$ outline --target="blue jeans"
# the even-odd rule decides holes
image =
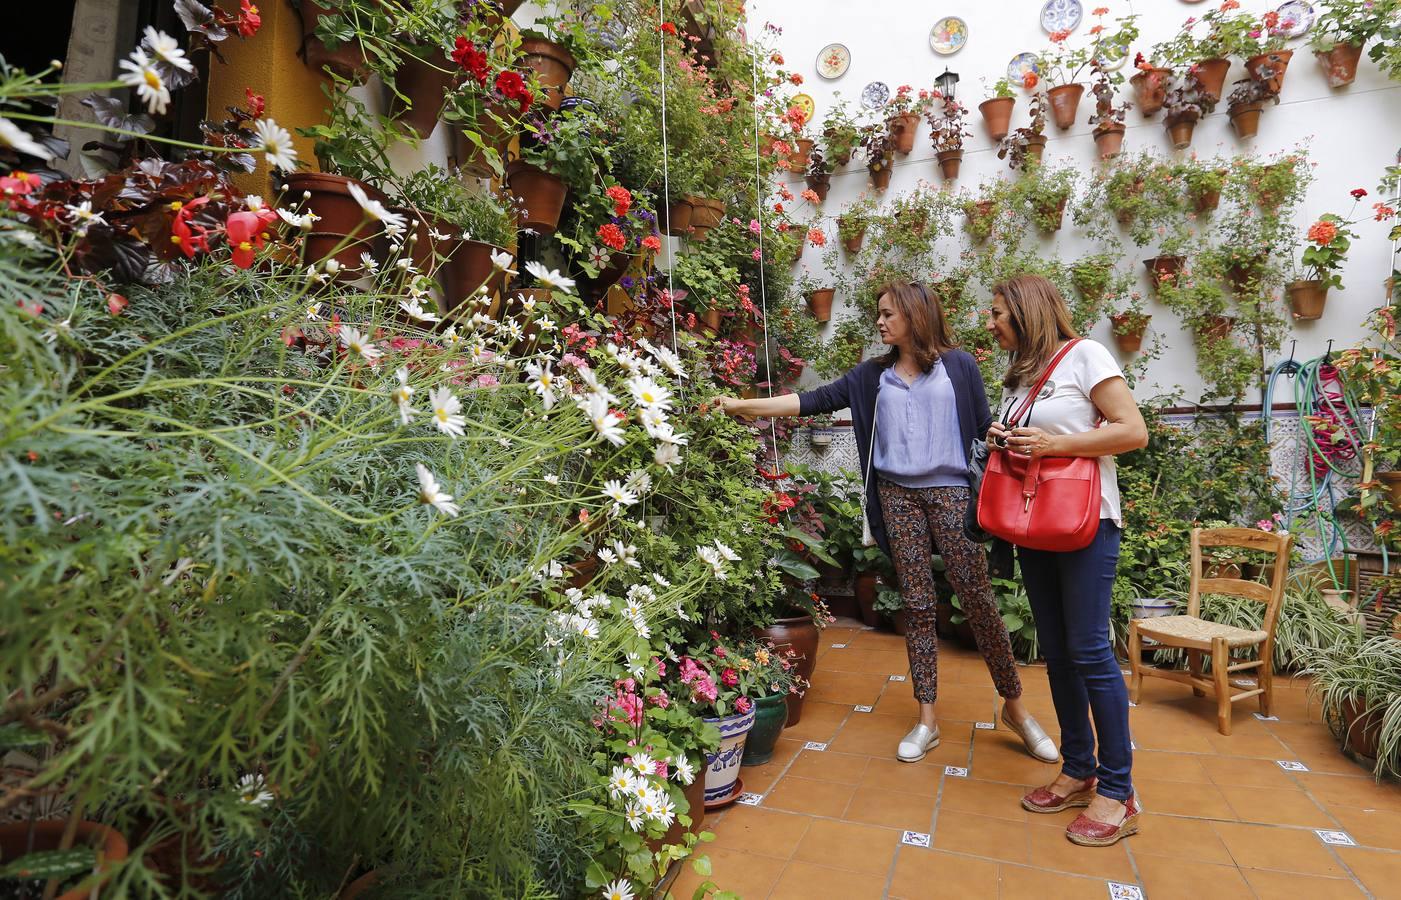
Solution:
[[[1081,551],[1053,552],[1017,548],[1022,577],[1031,604],[1060,728],[1064,775],[1081,780],[1098,775],[1098,793],[1125,803],[1132,792],[1131,774],[1132,754],[1128,715],[1128,692],[1109,639],[1111,594],[1118,559],[1121,530],[1112,520],[1102,519],[1094,541]],[[1099,738],[1097,762],[1095,736]]]

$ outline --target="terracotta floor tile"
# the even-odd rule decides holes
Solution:
[[[788,769],[788,775],[843,784],[859,784],[870,761],[870,756],[845,754],[833,751],[824,752],[807,752],[799,754]]]
[[[1272,788],[1222,786],[1219,789],[1241,822],[1297,826],[1311,828],[1337,828],[1337,823],[1304,791]]]
[[[766,807],[809,815],[839,818],[844,812],[855,790],[855,786],[789,776],[782,779],[765,797],[763,802]]]
[[[936,822],[932,845],[938,849],[997,859],[1010,862],[1025,863],[1029,857],[1030,826],[1024,823],[970,814],[959,813],[954,815],[940,815]]]
[[[1314,772],[1333,774],[1361,776],[1371,774],[1369,770],[1342,755],[1335,741],[1332,746],[1311,751],[1296,747],[1292,757],[1304,763]]]
[[[970,769],[970,776],[983,780],[1004,782],[1019,785],[1043,785],[1051,782],[1060,771],[1060,764],[1045,764],[1025,754],[1013,757],[986,756],[975,746],[973,763]]]
[[[879,650],[905,653],[907,648],[906,639],[902,636],[876,631],[858,631],[847,638],[851,648],[866,650]]]
[[[863,649],[859,646],[851,646],[835,653],[823,660],[825,670],[882,675],[886,676],[909,673],[908,656],[904,650],[884,649]]]
[[[866,874],[797,861],[788,864],[774,889],[768,896],[772,900],[811,900],[818,897],[839,897],[854,900],[878,900],[883,896],[886,880],[885,874]]]
[[[1216,753],[1223,756],[1246,757],[1274,760],[1291,758],[1286,747],[1277,738],[1265,731],[1258,731],[1251,733],[1244,733],[1233,725],[1233,733],[1227,737],[1216,732],[1213,721],[1212,730],[1204,734]]]
[[[1240,872],[1233,865],[1219,865],[1167,856],[1152,855],[1134,850],[1134,858],[1145,894],[1153,900],[1198,900],[1203,897],[1212,900],[1249,900],[1255,896]],[[1128,840],[1138,841],[1136,836]]]
[[[1286,897],[1306,897],[1310,900],[1355,900],[1366,896],[1350,878],[1330,878],[1257,869],[1241,869],[1241,873],[1260,898]]]
[[[1021,797],[1028,791],[1027,786],[983,781],[975,779],[946,778],[940,795],[939,810],[941,815],[967,813],[1026,823],[1030,814],[1021,805]]]
[[[1226,845],[1237,865],[1242,868],[1261,868],[1342,878],[1346,873],[1316,834],[1311,831],[1251,824],[1216,822],[1213,827]]]
[[[774,754],[769,764],[786,764],[803,751],[804,741],[790,738],[782,735],[775,745]]]
[[[714,827],[705,826],[716,834],[716,845],[758,855],[783,859],[790,858],[813,820],[807,816],[739,805],[735,805],[726,814],[722,821]]]
[[[682,865],[682,870],[668,891],[675,900],[689,900],[698,886],[707,881],[712,881],[723,890],[730,891],[747,898],[767,897],[787,865],[785,860],[752,855],[728,849],[711,847],[699,850],[697,854],[709,857],[712,869],[711,876],[699,876],[688,861]]]
[[[1387,849],[1401,849],[1401,814],[1390,810],[1373,809],[1369,810],[1338,805],[1327,805],[1328,811],[1359,844],[1367,847]]]
[[[891,683],[875,705],[875,713],[886,715],[901,715],[915,718],[919,716],[920,705],[914,698],[912,692],[907,689],[902,689],[900,683]]]
[[[829,743],[828,750],[886,758],[894,758],[900,741],[918,721],[915,716],[904,717],[861,714],[859,721],[848,720],[846,724]]]
[[[762,765],[756,766],[742,766],[740,775],[744,791],[762,794],[768,791],[789,764],[771,761]]]
[[[845,705],[874,705],[888,680],[885,675],[844,672],[839,675],[830,672],[827,677],[822,677],[822,670],[820,667],[813,680],[813,684],[806,695],[809,701],[820,701]]]
[[[1108,895],[1104,880],[1051,872],[1023,866],[1003,864],[999,866],[1000,900],[1092,900],[1102,900]]]
[[[1137,881],[1125,845],[1137,840],[1135,835],[1106,848],[1086,848],[1074,844],[1067,839],[1062,828],[1033,828],[1030,832],[1030,851],[1029,862],[1032,867],[1129,883]]]
[[[938,752],[947,750],[951,753],[961,753],[966,760],[967,745],[942,745],[917,763],[905,763],[893,758],[871,758],[860,783],[862,787],[893,791],[908,791],[931,799],[936,796],[946,763],[939,761],[935,756]]]
[[[1179,782],[1161,782],[1144,779],[1135,779],[1134,786],[1142,800],[1144,810],[1153,813],[1230,821],[1236,821],[1236,814],[1218,788],[1209,784],[1194,784]]]
[[[920,792],[883,790],[871,787],[858,787],[849,804],[843,818],[847,820],[868,824],[921,832],[929,832],[935,805],[935,795]]]
[[[1211,782],[1209,774],[1203,767],[1203,761],[1209,757],[1198,754],[1175,753],[1140,749],[1133,754],[1133,775],[1135,779],[1146,779],[1156,781],[1176,781],[1202,784]]]
[[[1149,813],[1143,813],[1140,822],[1140,833],[1133,837],[1129,848],[1135,858],[1144,853],[1186,860],[1225,865],[1233,864],[1229,851],[1214,830],[1210,821]]]
[[[826,742],[830,741],[846,718],[853,713],[851,706],[818,701],[808,698],[804,703],[799,724],[784,729],[783,736],[793,740]]]
[[[795,851],[794,860],[820,864],[831,867],[884,877],[890,868],[896,848],[900,845],[902,831],[856,823],[815,819]]]
[[[998,863],[946,853],[938,850],[901,847],[896,860],[895,873],[888,896],[894,900],[964,900],[996,897],[998,892]]]
[[[1377,783],[1373,778],[1358,771],[1345,776],[1320,773],[1301,773],[1296,776],[1300,784],[1317,800],[1326,805],[1338,805],[1366,809],[1380,809],[1401,813],[1401,786]]]
[[[1280,768],[1275,760],[1221,756],[1200,758],[1200,764],[1205,770],[1213,783],[1220,787],[1263,787],[1287,790],[1298,790],[1299,786],[1290,775]],[[1135,758],[1136,767],[1140,761]]]
[[[1135,722],[1131,714],[1131,732],[1133,739],[1140,750],[1154,750],[1189,753],[1212,754],[1216,752],[1215,748],[1207,738],[1204,730],[1198,727],[1185,730],[1176,726],[1160,726],[1144,727]]]
[[[1398,896],[1401,892],[1401,853],[1359,848],[1340,847],[1337,852],[1355,877],[1378,898]]]

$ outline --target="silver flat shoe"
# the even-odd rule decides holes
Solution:
[[[1028,716],[1023,724],[1018,725],[1010,717],[1004,704],[1000,717],[1002,722],[1022,739],[1030,755],[1043,762],[1053,763],[1059,760],[1060,754],[1054,742],[1032,717]]]
[[[938,746],[940,739],[940,733],[937,725],[932,729],[919,722],[900,742],[897,749],[897,758],[904,762],[916,762],[924,758],[928,750]]]

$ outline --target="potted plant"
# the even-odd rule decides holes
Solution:
[[[811,151],[805,171],[805,182],[807,187],[817,198],[814,202],[818,204],[824,202],[830,189],[831,167],[822,148],[816,148]]]
[[[1312,677],[1310,691],[1321,703],[1324,716],[1346,756],[1371,770],[1379,778],[1401,776],[1401,641],[1388,633],[1365,632],[1360,624],[1347,625],[1339,624],[1332,637],[1305,654],[1304,672]],[[1401,591],[1401,580],[1393,575],[1383,579],[1381,590],[1395,594]]]
[[[1121,152],[1125,128],[1125,117],[1131,104],[1126,101],[1121,103],[1115,103],[1115,85],[1122,81],[1122,77],[1107,71],[1099,59],[1090,61],[1094,79],[1092,90],[1095,101],[1095,111],[1089,118],[1100,159],[1109,159],[1118,156]]]
[[[1069,30],[1053,32],[1050,36],[1051,46],[1039,56],[1038,65],[1041,76],[1052,86],[1046,89],[1055,123],[1060,130],[1068,130],[1074,123],[1079,102],[1086,87],[1077,80],[1087,65],[1098,64],[1102,71],[1113,55],[1122,53],[1137,36],[1136,15],[1130,14],[1115,21],[1113,31],[1109,31],[1101,20],[1108,11],[1104,6],[1093,11],[1095,24],[1089,28],[1090,43],[1073,50],[1066,47]]]
[[[795,680],[805,683],[810,680],[816,666],[820,633],[834,620],[821,596],[809,589],[806,583],[790,582],[780,594],[780,601],[772,623],[755,629],[756,636],[773,645],[776,651],[793,663],[792,673]],[[804,692],[791,692],[787,694],[787,726],[797,725],[801,718]]]
[[[1330,86],[1336,88],[1351,84],[1355,78],[1360,56],[1367,43],[1380,34],[1394,20],[1399,7],[1396,0],[1321,0],[1322,15],[1318,17],[1310,33],[1310,45],[1324,72],[1325,78]]]
[[[1225,186],[1229,170],[1212,165],[1193,162],[1182,167],[1180,174],[1185,184],[1187,196],[1197,214],[1202,215],[1218,208],[1222,190]]]
[[[879,624],[879,617],[875,614],[874,607],[879,582],[884,580],[888,583],[894,583],[894,569],[889,559],[879,546],[858,546],[852,548],[854,579],[853,583],[856,601],[863,623],[870,627],[874,627]]]
[[[902,595],[898,590],[880,582],[877,587],[876,597],[873,606],[873,611],[880,621],[889,622],[895,633],[899,635],[905,635],[907,630],[906,626],[907,616]]]
[[[0,826],[0,850],[6,863],[5,877],[10,881],[51,880],[57,885],[73,882],[69,889],[58,895],[59,900],[80,900],[84,897],[105,895],[103,888],[128,856],[128,842],[122,834],[104,824],[83,820],[72,822],[55,819],[40,821],[17,821]],[[41,736],[38,743],[48,743]]]
[[[861,130],[856,120],[848,113],[845,101],[840,97],[840,93],[836,92],[823,120],[822,145],[825,153],[833,166],[844,166],[849,163],[860,142]]]
[[[1015,103],[1015,98],[1009,78],[1000,78],[993,84],[992,96],[979,104],[979,110],[984,120],[985,126],[990,137],[994,142],[1000,142],[1006,137],[1010,129],[1010,120]]]
[[[1136,353],[1141,349],[1144,336],[1152,316],[1138,308],[1131,307],[1110,315],[1111,333],[1119,350],[1124,353]]]
[[[930,126],[930,135],[943,178],[950,181],[957,178],[964,150],[964,139],[973,135],[966,127],[967,108],[955,100],[942,97],[937,91],[933,93],[940,102],[926,111],[926,118]]]
[[[1039,165],[1046,143],[1044,132],[1046,122],[1044,108],[1044,95],[1039,92],[1031,94],[1030,103],[1030,120],[1028,124],[1008,134],[999,145],[998,152],[999,159],[1007,159],[1010,167],[1014,170],[1022,170]]]
[[[994,228],[1003,200],[1009,193],[1003,182],[997,181],[981,185],[978,195],[965,195],[962,205],[967,228],[974,242],[980,244],[990,236]]]
[[[395,70],[378,72],[391,94],[390,111],[392,116],[420,139],[426,138],[435,130],[458,71],[457,65],[449,55],[449,48],[458,32],[456,11],[442,6],[409,14],[408,10],[394,10],[397,40],[395,46],[399,60]]]
[[[797,292],[806,299],[809,310],[814,318],[819,322],[827,322],[831,316],[831,311],[835,293],[835,288],[826,286],[824,282],[813,278],[810,272],[805,267],[796,283]]]
[[[852,369],[862,361],[865,350],[871,339],[871,327],[859,314],[847,314],[838,320],[833,329],[833,333],[816,362],[816,370],[822,378],[835,378]]]
[[[895,94],[887,103],[884,109],[885,120],[891,143],[895,152],[903,156],[909,154],[913,150],[918,124],[921,118],[933,105],[934,98],[930,91],[921,89],[916,96],[911,85],[900,85]]]
[[[1180,255],[1171,254],[1157,256],[1144,260],[1144,264],[1150,276],[1150,282],[1156,291],[1166,286],[1174,286],[1186,262],[1186,257]]]
[[[496,297],[504,286],[508,268],[492,262],[510,256],[507,249],[515,240],[515,223],[509,197],[488,187],[472,193],[459,180],[450,178],[438,167],[431,165],[399,183],[400,196],[411,209],[409,248],[415,269],[424,274],[436,276],[443,290],[443,312],[451,312],[467,299],[474,296]]]
[[[1060,230],[1065,209],[1076,182],[1076,170],[1070,167],[1051,169],[1038,165],[1012,187],[1009,198],[1015,204],[1028,210],[1033,224],[1043,232],[1050,233]]]
[[[1150,118],[1162,109],[1173,70],[1169,67],[1154,66],[1149,63],[1142,53],[1138,53],[1134,60],[1135,73],[1129,80],[1135,92],[1135,98],[1141,113],[1145,118]]]
[[[1189,71],[1165,94],[1164,107],[1164,124],[1174,149],[1182,150],[1190,146],[1197,121],[1214,109],[1216,99],[1210,94],[1197,74]]]
[[[731,681],[740,695],[752,699],[756,719],[744,743],[741,766],[759,766],[771,761],[776,742],[788,719],[787,697],[804,693],[810,683],[797,672],[797,651],[791,646],[780,647],[767,640],[754,641],[717,643],[716,647],[725,650],[718,680],[722,686]]]
[[[1267,102],[1279,103],[1278,93],[1270,89],[1269,82],[1250,78],[1239,81],[1228,97],[1228,115],[1237,137],[1242,139],[1254,137],[1258,131],[1260,117]]]
[[[752,683],[742,685],[732,652],[716,632],[700,638],[672,665],[668,665],[668,694],[679,698],[686,697],[702,716],[704,722],[715,727],[721,736],[716,751],[706,754],[704,806],[708,809],[720,808],[736,800],[739,789],[737,785],[748,735],[755,723],[757,716],[753,697],[745,695],[745,688],[753,689]]]
[[[533,73],[540,88],[539,104],[553,110],[559,110],[570,78],[577,63],[576,56],[569,48],[576,42],[562,20],[553,18],[538,19],[531,28],[521,32],[519,50],[521,64]]]
[[[890,132],[884,125],[868,125],[863,128],[860,150],[869,172],[872,185],[877,192],[884,192],[890,184],[895,148]]]
[[[877,207],[877,199],[863,193],[837,217],[838,233],[844,249],[849,253],[856,253],[860,251],[865,232],[875,217],[875,211]]]
[[[458,36],[451,57],[461,76],[447,95],[441,118],[453,127],[455,164],[463,172],[476,177],[501,177],[504,171],[504,161],[513,137],[520,130],[522,118],[528,114],[534,105],[535,99],[525,80],[515,68],[516,58],[509,44],[495,43],[479,33]]]
[[[834,436],[833,417],[829,414],[813,416],[807,426],[809,442],[814,449],[824,450],[831,445]]]
[[[370,67],[367,61],[372,56],[379,58],[392,53],[393,23],[386,8],[356,0],[340,3],[323,0],[298,0],[295,4],[300,15],[302,30],[302,54],[307,65],[319,73],[324,68],[351,85],[361,84],[369,77]]]
[[[1345,219],[1335,214],[1325,213],[1308,228],[1307,238],[1310,243],[1303,252],[1302,263],[1305,269],[1303,278],[1292,281],[1286,285],[1293,317],[1298,320],[1313,320],[1321,317],[1330,287],[1342,288],[1341,269],[1355,234],[1349,228],[1356,220]],[[1359,198],[1355,190],[1354,212]]]

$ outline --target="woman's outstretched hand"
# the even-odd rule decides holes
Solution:
[[[728,396],[716,397],[713,402],[716,407],[726,414],[735,417],[751,417],[741,411],[744,401],[740,398]]]

